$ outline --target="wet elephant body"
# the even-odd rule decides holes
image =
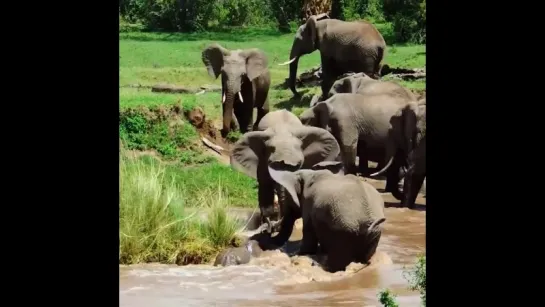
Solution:
[[[320,51],[322,75],[321,92],[325,96],[336,79],[343,74],[349,72],[363,72],[378,79],[380,74],[381,63],[385,54],[386,44],[384,38],[373,24],[365,21],[353,21],[349,22],[336,19],[330,19],[327,14],[320,14],[310,17],[304,25],[300,26],[296,33],[289,56],[290,60],[280,65],[290,64],[289,86],[294,95],[298,96],[295,86],[299,58],[316,50]]]
[[[288,171],[295,171],[299,169],[307,169],[320,162],[335,160],[339,154],[339,146],[333,135],[326,130],[321,128],[304,126],[295,115],[285,109],[267,113],[258,126],[258,130],[246,133],[236,142],[232,150],[230,161],[233,168],[257,180],[258,184],[258,201],[262,216],[266,219],[275,215],[273,203],[274,199],[274,192],[277,187],[276,182],[270,177],[269,168]],[[278,247],[283,245],[288,239],[291,234],[296,219],[301,217],[300,209],[286,196],[282,189],[278,189],[278,195],[282,217],[280,227],[280,232],[272,239],[272,244]]]
[[[406,157],[411,148],[411,139],[416,132],[416,102],[408,102],[404,99],[389,95],[371,95],[349,94],[337,94],[307,110],[301,114],[300,119],[306,125],[321,127],[328,126],[340,145],[341,157],[347,174],[356,174],[356,166],[355,162],[358,144],[363,141],[368,148],[384,148],[385,158],[391,164],[384,166],[387,170],[387,178],[386,191],[391,192],[395,198],[402,200],[403,196],[399,190],[400,172],[401,168],[406,165]]]
[[[374,254],[378,245],[381,234],[380,225],[386,220],[384,214],[384,202],[379,192],[372,186],[353,175],[335,174],[328,169],[312,170],[299,170],[294,172],[280,171],[271,168],[270,172],[275,181],[284,186],[294,201],[301,209],[303,221],[303,237],[299,255],[317,254],[318,249],[327,255],[326,269],[333,272],[345,269],[350,262],[367,263]]]
[[[221,75],[222,85],[222,100],[223,122],[222,135],[225,136],[233,129],[240,128],[242,133],[253,130],[257,127],[261,118],[269,112],[268,95],[271,79],[268,67],[268,59],[265,53],[261,50],[256,48],[240,50],[229,50],[218,44],[213,43],[202,51],[202,60],[210,75],[215,78]],[[253,122],[253,108],[257,108],[257,117],[254,125]]]

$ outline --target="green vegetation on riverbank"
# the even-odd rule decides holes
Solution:
[[[217,183],[217,189],[201,189],[199,194],[194,193],[189,185],[179,182],[192,182],[188,180],[176,181],[174,177],[169,175],[168,171],[164,164],[147,162],[143,159],[133,158],[123,152],[120,155],[120,250],[119,261],[123,264],[131,264],[143,262],[155,262],[183,264],[208,262],[222,248],[231,243],[237,230],[241,227],[241,223],[228,217],[226,212],[229,202],[223,191],[221,183]],[[204,210],[210,210],[209,218],[205,221],[200,221],[197,215],[187,213],[187,207],[197,207]]]
[[[419,291],[421,300],[421,305],[424,307],[426,306],[426,256],[419,256],[413,268],[405,271],[404,277],[409,283],[409,289],[413,291]],[[396,296],[390,290],[386,289],[379,293],[379,302],[385,307],[398,307],[399,305],[396,300]]]
[[[276,65],[287,59],[294,34],[281,34],[277,30],[249,28],[217,33],[152,33],[132,32],[120,33],[120,140],[123,144],[120,161],[120,264],[156,261],[167,263],[197,263],[209,261],[220,248],[233,238],[233,221],[227,218],[203,224],[184,213],[184,207],[215,207],[219,215],[227,207],[246,207],[255,208],[257,204],[256,181],[231,169],[228,165],[222,164],[215,154],[203,147],[197,130],[184,118],[184,111],[199,105],[204,111],[207,119],[218,125],[221,119],[220,92],[207,92],[201,95],[152,93],[149,88],[129,88],[125,86],[137,84],[150,87],[161,82],[196,88],[206,84],[220,86],[220,79],[215,80],[208,76],[201,59],[201,50],[211,43],[217,42],[230,49],[259,47],[267,53],[272,77],[272,84],[269,96],[271,110],[284,108],[298,114],[306,108],[313,94],[320,92],[318,87],[297,89],[304,96],[299,100],[293,99],[290,91],[280,86],[288,75],[288,67]],[[386,63],[394,67],[416,68],[425,66],[425,45],[390,45],[387,51]],[[319,64],[319,52],[300,58],[299,73]],[[425,89],[425,81],[401,82],[410,89]],[[211,232],[219,240],[210,239]]]

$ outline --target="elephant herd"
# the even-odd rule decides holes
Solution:
[[[411,209],[426,175],[426,107],[425,98],[418,100],[412,92],[395,82],[379,80],[381,64],[386,46],[383,37],[372,24],[363,21],[349,22],[331,19],[325,14],[310,17],[297,31],[290,54],[290,71],[289,80],[290,88],[296,96],[295,81],[298,58],[303,55],[320,49],[322,70],[322,93],[313,97],[309,108],[298,117],[284,109],[269,112],[268,96],[271,80],[266,53],[259,49],[229,50],[217,44],[210,45],[202,53],[202,59],[211,77],[222,76],[223,136],[237,127],[244,134],[232,147],[230,160],[233,168],[257,180],[259,209],[271,233],[273,225],[275,191],[278,196],[281,217],[275,226],[280,228],[278,233],[250,250],[279,248],[287,242],[292,232],[296,219],[303,218],[303,236],[299,255],[322,253],[328,256],[324,267],[331,272],[342,270],[352,261],[367,263],[375,252],[381,236],[381,224],[386,221],[382,196],[374,187],[356,176],[358,171],[364,176],[373,177],[386,173],[386,190]],[[369,160],[378,162],[378,171],[370,175],[367,164]],[[253,123],[253,108],[257,108],[257,119]],[[399,182],[404,179],[403,191],[399,191]]]

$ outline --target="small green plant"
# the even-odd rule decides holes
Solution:
[[[379,293],[379,302],[385,307],[399,307],[398,303],[396,301],[396,295],[391,292],[387,289],[385,289]]]
[[[409,288],[414,291],[419,291],[423,306],[426,306],[426,256],[420,256],[418,259],[416,264],[413,270],[407,271],[405,273],[405,277],[409,282]]]
[[[427,306],[426,305],[426,256],[424,255],[418,257],[417,261],[414,268],[410,270],[405,270],[404,275],[405,279],[409,282],[409,289],[415,291],[419,291],[422,302],[421,303],[423,307]],[[380,291],[378,297],[381,304],[386,307],[398,307],[398,303],[396,301],[396,296],[387,289]]]
[[[234,143],[242,136],[242,133],[239,131],[237,131],[231,130],[228,134],[226,138],[229,142]]]

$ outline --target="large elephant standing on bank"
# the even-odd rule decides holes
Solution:
[[[279,65],[290,65],[289,86],[294,95],[298,96],[295,85],[299,58],[306,54],[310,54],[319,48],[321,57],[322,79],[321,86],[324,97],[336,79],[341,75],[348,72],[363,72],[374,78],[379,78],[381,65],[385,52],[386,46],[385,40],[375,26],[365,21],[353,21],[349,22],[330,18],[327,14],[320,14],[310,17],[304,25],[300,26],[296,33],[290,53],[290,60]]]
[[[387,171],[386,191],[391,192],[393,196],[399,200],[403,200],[403,196],[399,189],[398,184],[400,180],[400,169],[405,166],[408,153],[412,150],[412,143],[417,127],[417,110],[416,101],[408,102],[400,97],[385,94],[379,95],[343,94],[337,94],[326,100],[303,112],[300,116],[302,124],[319,127],[329,126],[332,133],[340,145],[341,157],[347,174],[356,174],[356,166],[355,161],[358,143],[365,142],[366,146],[373,148],[384,148],[386,156],[385,160],[389,162],[382,171]]]
[[[374,187],[352,175],[335,174],[329,170],[300,170],[292,172],[270,169],[270,173],[273,179],[285,188],[297,206],[301,209],[303,221],[303,236],[299,255],[317,254],[319,243],[321,252],[327,254],[326,270],[333,272],[344,270],[351,261],[367,263],[374,254],[378,245],[381,235],[380,225],[386,220],[384,214],[384,202],[381,195]]]
[[[235,130],[239,126],[242,133],[252,130],[253,118],[253,108],[257,108],[257,118],[253,127],[257,126],[259,122],[269,111],[268,100],[268,93],[271,81],[267,57],[264,52],[256,48],[241,50],[229,50],[215,43],[207,47],[202,53],[202,60],[207,69],[210,76],[217,78],[221,73],[222,88],[223,127],[222,134],[225,137],[233,127]]]
[[[289,171],[295,171],[301,169],[307,169],[322,161],[332,161],[336,159],[340,151],[338,143],[331,133],[321,128],[304,126],[295,115],[286,110],[279,110],[266,114],[258,126],[258,130],[246,133],[236,142],[232,150],[230,161],[233,168],[253,178],[258,180],[258,201],[262,216],[266,218],[274,216],[274,191],[277,183],[270,177],[269,169]],[[291,204],[286,204],[285,198],[280,196],[284,193],[279,193],[280,209],[282,216],[279,233],[273,238],[271,243],[276,246],[282,246],[288,239],[292,232],[295,220],[301,216],[300,210]]]

